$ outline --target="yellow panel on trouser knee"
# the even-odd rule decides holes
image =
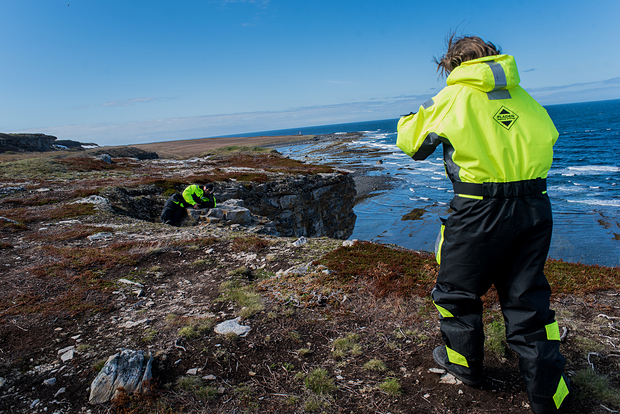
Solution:
[[[457,352],[446,346],[446,349],[449,362],[459,365],[464,366],[469,368],[469,366],[466,358],[462,355]]]
[[[562,403],[565,398],[569,393],[568,387],[565,381],[563,376],[561,376],[560,379],[556,392],[553,397],[556,407],[557,408],[559,409]]]
[[[438,305],[433,301],[434,306],[435,305],[442,317],[446,318],[449,317],[454,317],[454,316],[451,312],[444,308]]]
[[[554,321],[554,322],[545,326],[548,341],[549,340],[555,340],[560,341],[560,337],[559,328],[557,321]]]

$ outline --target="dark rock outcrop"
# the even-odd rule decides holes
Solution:
[[[340,239],[346,239],[352,234],[356,219],[353,209],[356,192],[353,178],[348,174],[339,172],[331,173],[275,177],[267,183],[241,182],[220,182],[215,184],[215,193],[219,205],[230,199],[242,200],[243,204],[254,216],[267,219],[260,232],[277,236],[292,237],[320,237],[324,236]],[[116,187],[104,190],[100,195],[109,200],[112,210],[116,213],[148,221],[158,221],[165,199],[160,195],[164,190],[153,185],[130,189]]]
[[[147,221],[158,221],[162,210],[163,202],[161,206],[157,196],[163,191],[155,186],[141,186],[143,187],[129,189],[121,187],[113,187],[103,190],[100,195],[108,200],[112,211],[118,214],[127,216]]]
[[[159,159],[157,152],[147,151],[133,147],[124,146],[122,147],[110,147],[89,151],[88,153],[95,156],[105,154],[109,154],[113,158],[136,158],[140,160],[144,160]]]
[[[353,232],[356,216],[353,212],[354,200],[356,193],[354,181],[350,175],[341,173],[290,176],[280,179],[272,180],[266,183],[216,183],[216,196],[223,200],[234,198],[243,200],[245,205],[253,214],[269,218],[271,222],[265,227],[265,232],[278,236],[293,237],[305,236],[314,237],[326,236],[346,240]]]
[[[12,151],[23,152],[27,151],[29,152],[33,151],[42,152],[55,150],[54,149],[53,145],[57,138],[54,136],[38,133],[26,134],[10,134],[0,133],[0,152]]]

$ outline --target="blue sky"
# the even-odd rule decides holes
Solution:
[[[66,139],[112,145],[206,137],[278,129],[394,118],[414,110],[446,84],[438,76],[431,58],[443,54],[446,36],[452,29],[461,34],[475,34],[502,47],[503,52],[515,55],[521,75],[521,85],[544,105],[620,98],[620,58],[617,27],[620,8],[619,0],[564,1],[516,0],[509,2],[468,1],[418,2],[414,1],[284,0],[0,0],[0,132],[42,132]]]

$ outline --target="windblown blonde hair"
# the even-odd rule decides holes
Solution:
[[[501,49],[490,42],[486,42],[477,36],[465,36],[457,37],[455,33],[451,33],[446,41],[447,51],[440,59],[434,58],[434,61],[437,65],[437,71],[442,75],[447,76],[457,67],[463,62],[483,57],[497,55],[501,54]]]

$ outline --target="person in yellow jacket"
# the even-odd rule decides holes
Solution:
[[[183,197],[186,203],[196,209],[201,208],[212,208],[216,207],[216,201],[213,195],[214,185],[211,183],[205,185],[201,185],[193,184],[185,188],[183,192]]]
[[[553,159],[553,147],[559,135],[546,111],[519,84],[520,80],[514,57],[502,53],[495,45],[474,36],[456,37],[453,33],[447,41],[448,51],[437,63],[439,71],[448,75],[446,87],[419,108],[418,112],[402,117],[398,124],[397,146],[415,160],[424,160],[442,143],[445,169],[456,193],[450,204],[453,213],[442,223],[436,254],[440,267],[432,298],[440,314],[440,329],[445,345],[434,348],[433,355],[436,363],[470,386],[480,386],[483,381],[484,340],[481,297],[492,285],[496,286],[505,321],[507,343],[519,356],[519,366],[525,382],[532,410],[537,414],[557,411],[569,392],[569,381],[563,373],[565,360],[559,351],[560,335],[554,312],[550,308],[551,290],[543,271],[549,248],[552,230],[551,206],[546,191],[546,178]]]
[[[212,208],[216,207],[216,200],[213,194],[214,188],[214,184],[210,183],[206,185],[199,185],[193,184],[185,188],[182,195],[178,193],[173,194],[165,203],[161,215],[161,223],[168,224],[174,226],[178,226],[187,213],[186,209],[191,206],[196,209],[201,208]]]

